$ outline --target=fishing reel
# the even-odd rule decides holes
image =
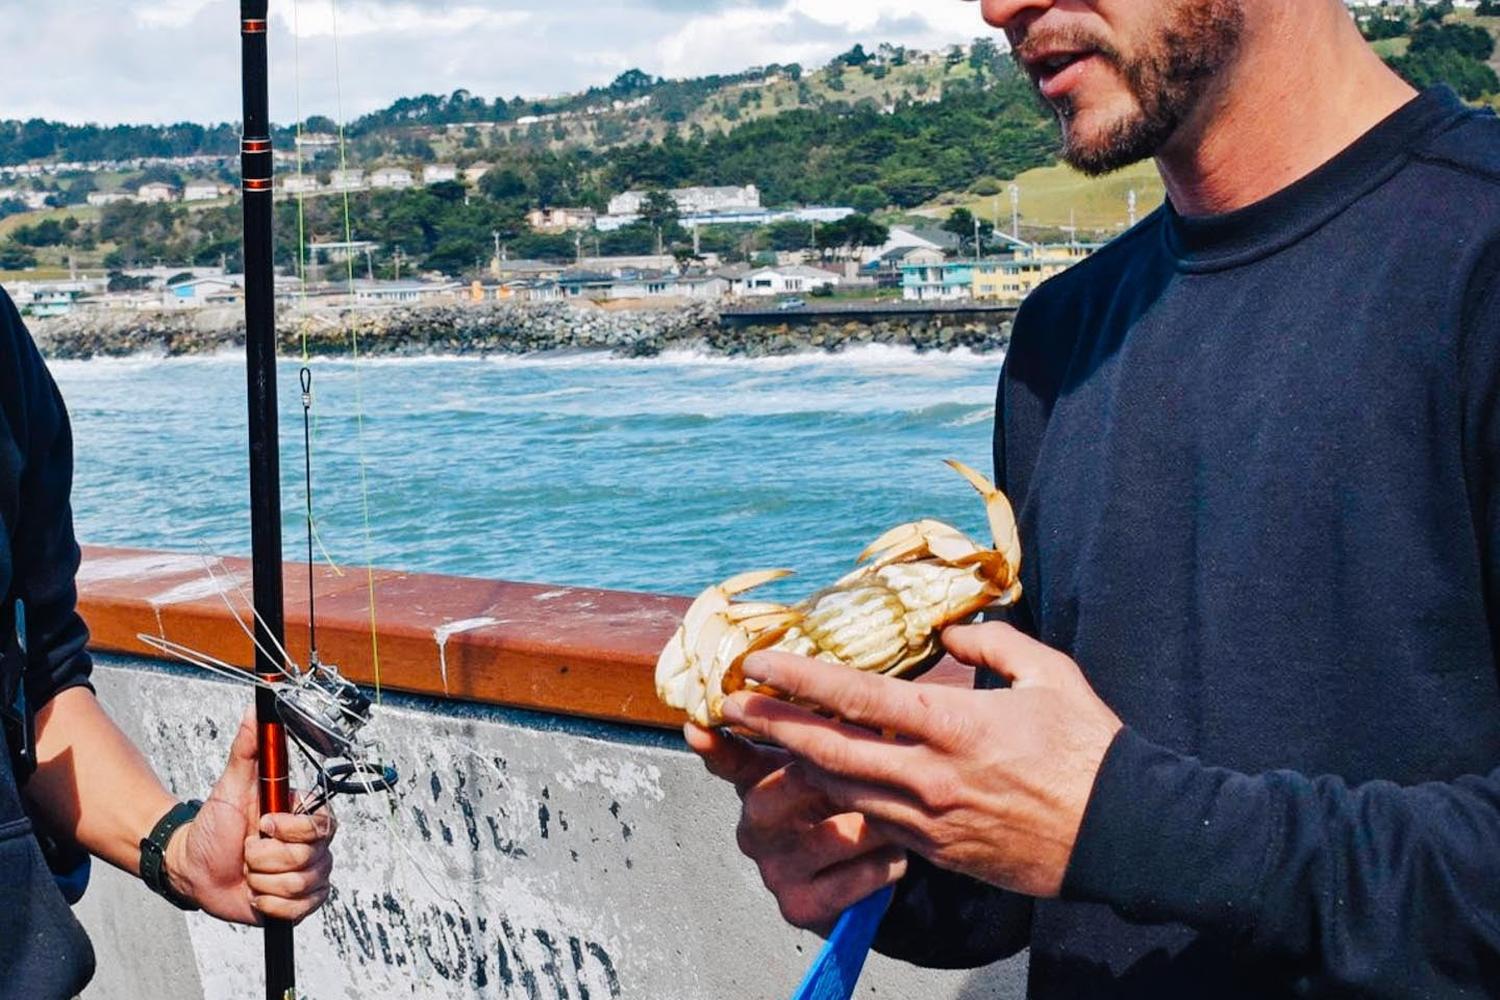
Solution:
[[[342,677],[336,666],[313,659],[309,667],[296,680],[275,685],[275,697],[279,714],[288,735],[318,771],[318,795],[297,811],[310,814],[336,795],[358,795],[392,791],[399,778],[395,768],[371,758],[372,746],[359,737],[370,718],[371,700],[355,684]]]

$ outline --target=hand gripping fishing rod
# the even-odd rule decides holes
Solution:
[[[253,584],[256,640],[255,672],[265,683],[257,689],[257,706],[260,810],[262,814],[292,812],[286,737],[271,684],[284,676],[268,651],[284,648],[284,628],[273,252],[273,163],[269,112],[267,27],[268,0],[241,0],[243,115],[242,152],[247,371]],[[267,919],[265,926],[266,1000],[296,1000],[293,932],[290,923]]]

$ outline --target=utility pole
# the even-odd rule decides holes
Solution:
[[[980,226],[980,221],[977,215],[973,217],[974,225],[975,260],[977,264],[981,257]]]
[[[1008,191],[1010,198],[1012,210],[1012,237],[1019,241],[1019,215],[1020,189],[1017,184],[1011,183]]]
[[[1128,192],[1128,210],[1129,226],[1133,228],[1137,223],[1137,193],[1133,188]]]
[[[398,245],[394,251],[395,280],[399,282],[401,275],[401,271],[403,260],[403,248]]]
[[[494,243],[494,252],[493,261],[491,269],[493,274],[498,278],[502,276],[501,257],[501,249],[500,234],[498,230],[492,231],[492,236]]]

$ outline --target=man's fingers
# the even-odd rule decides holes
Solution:
[[[953,626],[944,630],[941,637],[944,646],[955,658],[968,665],[988,669],[1010,682],[1015,687],[1024,687],[1042,683],[1056,677],[1059,668],[1070,661],[1056,651],[1003,622],[986,622],[981,624]]]
[[[827,933],[844,910],[883,888],[900,880],[905,874],[907,866],[906,851],[891,847],[827,869],[817,875],[804,891],[791,893],[778,900],[784,917],[795,926]]]
[[[702,758],[707,769],[717,777],[734,785],[741,795],[770,774],[785,766],[790,760],[789,755],[777,749],[755,745],[722,729],[707,729],[690,722],[684,726],[684,736],[690,748]]]
[[[864,816],[856,813],[845,813],[830,817],[816,824],[802,836],[802,849],[810,869],[818,873],[866,855],[887,851],[895,845],[885,834],[872,826]]]
[[[304,898],[288,899],[270,895],[256,895],[252,897],[252,905],[261,916],[297,924],[320,908],[328,898],[330,889],[326,886]]]
[[[740,725],[780,745],[797,757],[810,762],[822,770],[864,780],[901,786],[919,777],[924,749],[885,739],[866,730],[822,717],[805,708],[763,695],[742,693],[734,694],[725,704],[725,713]],[[830,673],[855,673],[829,669]]]
[[[245,841],[245,863],[248,870],[268,874],[279,874],[303,870],[311,867],[320,856],[328,853],[327,844],[287,843],[278,840],[252,836]]]
[[[254,706],[250,705],[243,714],[229,753],[227,765],[210,797],[238,803],[242,797],[239,793],[246,788],[254,788],[258,773],[258,739]]]
[[[313,867],[291,872],[268,874],[251,870],[246,877],[246,884],[256,897],[274,897],[288,900],[305,899],[323,890],[328,886],[333,864],[331,856],[323,855]]]
[[[931,812],[943,808],[937,797],[947,793],[930,782],[918,786],[918,791],[932,801],[925,804],[917,797],[918,793],[886,785],[856,780],[810,767],[807,780],[824,795],[833,806],[842,812],[858,813],[866,817],[880,830],[919,831],[927,826]],[[908,837],[895,838],[886,832],[886,837],[911,847],[915,841]]]
[[[322,811],[311,814],[271,814],[261,817],[258,828],[264,836],[289,844],[313,844],[330,841],[337,831],[337,820],[330,814]]]
[[[944,698],[950,693],[939,688],[919,688],[906,682],[857,670],[831,668],[829,664],[791,654],[767,651],[751,655],[744,663],[747,676],[763,682],[796,700],[823,708],[849,723],[871,729],[921,735],[929,716],[931,698]]]

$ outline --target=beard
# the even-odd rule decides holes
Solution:
[[[1246,23],[1240,0],[1170,0],[1162,4],[1161,29],[1142,52],[1128,56],[1091,33],[1065,31],[1019,40],[1013,49],[1018,59],[1045,42],[1090,49],[1119,72],[1136,106],[1131,112],[1085,130],[1080,121],[1084,115],[1068,95],[1050,104],[1063,130],[1062,159],[1087,175],[1099,176],[1156,155],[1204,100],[1215,76],[1231,62],[1239,50]]]

